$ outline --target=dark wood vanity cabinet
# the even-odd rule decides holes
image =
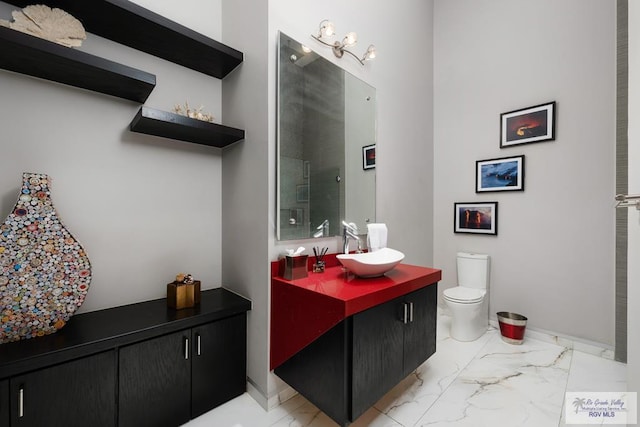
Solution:
[[[10,388],[10,424],[1,424],[14,427],[69,426],[114,426],[116,413],[115,398],[116,370],[115,359],[115,351],[108,351],[14,377],[9,380]]]
[[[436,351],[437,284],[432,284],[359,313],[347,318],[275,369],[275,373],[339,424],[346,425],[355,420]]]
[[[352,413],[354,418],[362,414],[387,392],[413,371],[435,352],[436,314],[437,285],[431,285],[353,316],[352,325]]]
[[[246,315],[242,314],[208,324],[185,330],[121,348],[119,354],[119,427],[136,426],[180,425],[243,393],[246,388]]]

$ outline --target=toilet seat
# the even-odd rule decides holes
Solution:
[[[443,295],[445,299],[451,302],[462,304],[471,304],[481,302],[486,294],[485,290],[460,286],[455,286],[457,287],[449,288],[444,290]]]

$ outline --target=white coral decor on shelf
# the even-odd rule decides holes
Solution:
[[[183,109],[182,105],[176,104],[173,110],[176,114],[182,115],[190,118],[208,122],[213,122],[215,117],[211,114],[202,112],[203,106],[201,106],[197,109],[191,109],[186,101]]]
[[[6,27],[63,45],[69,47],[79,47],[86,38],[85,30],[81,22],[68,13],[61,9],[53,8],[43,5],[31,5],[20,10],[12,11],[13,21],[0,20],[0,26]]]

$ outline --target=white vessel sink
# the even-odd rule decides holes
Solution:
[[[336,257],[342,265],[357,276],[365,278],[378,277],[391,270],[405,258],[403,252],[388,248],[383,248],[377,251],[358,254],[340,254]]]

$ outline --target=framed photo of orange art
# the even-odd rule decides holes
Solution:
[[[500,114],[500,148],[530,143],[555,140],[556,110],[556,101],[548,103]]]

